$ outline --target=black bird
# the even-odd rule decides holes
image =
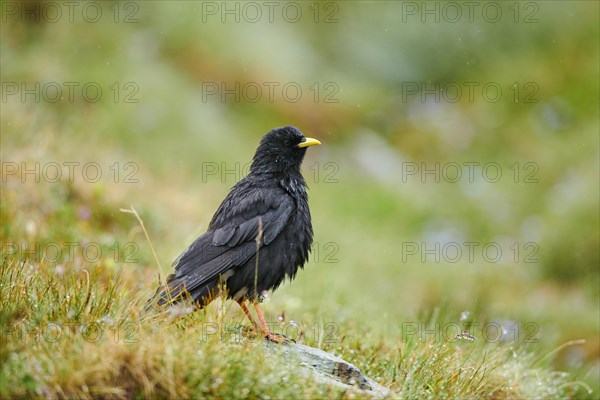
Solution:
[[[219,295],[219,289],[225,286],[227,297],[238,302],[255,327],[271,340],[282,342],[282,338],[271,333],[267,326],[259,304],[263,292],[276,289],[287,276],[291,280],[308,259],[313,237],[313,233],[307,195],[307,186],[300,169],[307,147],[321,144],[318,140],[306,137],[294,126],[273,129],[263,137],[254,156],[249,173],[232,188],[214,215],[206,232],[195,240],[174,262],[175,272],[167,276],[166,287],[160,287],[148,304],[173,304],[190,297],[200,309]],[[246,306],[245,301],[254,303],[260,324],[256,323]]]

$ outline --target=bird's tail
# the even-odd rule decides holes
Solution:
[[[182,306],[186,309],[193,307],[192,311],[202,309],[214,297],[215,293],[210,289],[212,285],[207,285],[203,287],[193,289],[188,291],[184,277],[178,277],[174,274],[169,274],[165,284],[161,284],[157,289],[155,293],[146,303],[144,307],[144,313],[147,314],[154,311],[158,311],[175,306]]]

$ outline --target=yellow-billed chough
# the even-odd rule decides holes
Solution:
[[[299,267],[302,268],[308,257],[313,237],[311,218],[307,198],[307,187],[300,170],[307,147],[320,144],[318,140],[304,137],[296,127],[288,126],[274,129],[263,137],[254,156],[249,173],[233,187],[214,215],[206,232],[195,240],[174,262],[175,272],[167,276],[166,287],[160,287],[148,304],[173,304],[190,297],[200,309],[212,301],[224,285],[228,297],[237,301],[253,324],[271,340],[283,340],[269,331],[259,304],[261,295],[265,291],[276,289],[286,277],[293,279]],[[254,302],[260,325],[256,324],[244,301]]]

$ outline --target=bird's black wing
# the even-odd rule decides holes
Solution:
[[[260,190],[253,190],[246,193],[232,190],[215,214],[207,232],[195,240],[174,263],[176,271],[167,278],[168,289],[173,299],[185,291],[193,293],[215,280],[221,274],[245,263],[256,253],[256,239],[259,232],[259,220],[262,225],[262,235],[261,246],[272,242],[288,223],[295,206],[294,201],[286,193],[267,188]],[[159,296],[164,299],[167,292],[163,290]]]

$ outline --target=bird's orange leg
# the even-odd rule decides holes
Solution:
[[[258,316],[261,327],[261,329],[265,335],[268,339],[274,342],[279,343],[285,342],[285,343],[289,342],[289,339],[283,336],[278,335],[271,332],[268,327],[261,308],[260,307],[259,303],[254,303],[255,308]]]
[[[257,323],[254,319],[249,310],[246,306],[244,301],[242,300],[240,301],[238,301],[238,303],[248,318],[252,323],[257,331],[262,331],[262,329]]]

